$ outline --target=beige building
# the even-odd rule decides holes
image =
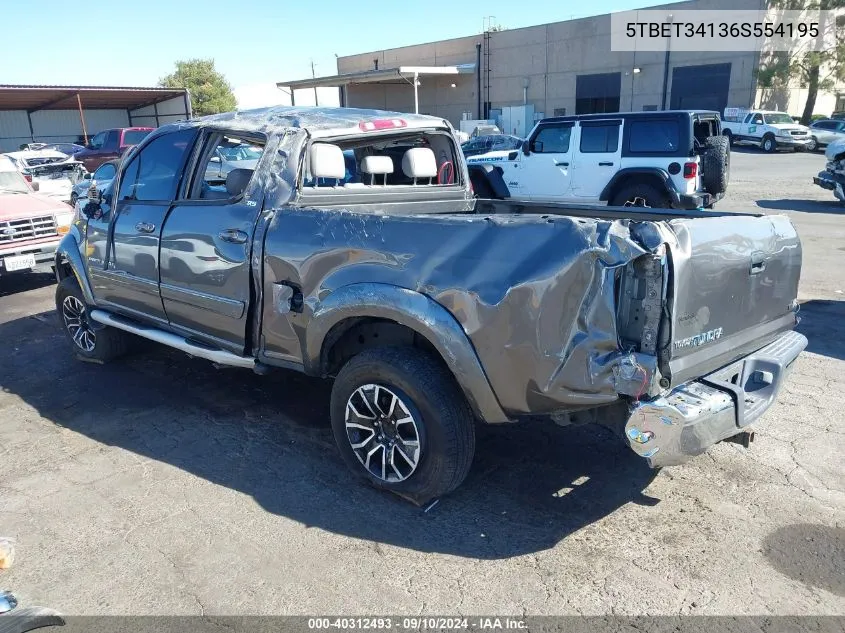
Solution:
[[[760,52],[611,51],[611,15],[605,15],[517,29],[490,32],[466,37],[342,57],[337,60],[338,76],[279,83],[280,87],[297,89],[334,85],[339,86],[341,105],[413,112],[415,108],[414,77],[418,82],[416,93],[418,111],[448,118],[456,127],[461,119],[495,118],[510,106],[530,106],[522,110],[532,121],[509,121],[507,132],[524,134],[537,118],[581,113],[681,108],[703,108],[721,111],[726,107],[762,107],[785,110],[794,115],[801,115],[807,91],[799,88],[758,89],[756,72],[760,64]],[[766,0],[692,0],[649,9],[762,9]],[[845,110],[845,85],[840,91],[820,94],[814,111],[827,115],[836,110]],[[448,74],[413,73],[416,69],[436,73],[441,71]]]

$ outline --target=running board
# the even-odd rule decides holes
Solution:
[[[239,356],[230,352],[191,341],[183,337],[155,328],[129,321],[118,316],[102,310],[91,310],[90,318],[99,323],[122,330],[182,351],[193,357],[203,358],[219,364],[251,369],[255,369],[256,363],[255,358]]]

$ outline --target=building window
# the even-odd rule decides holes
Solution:
[[[604,113],[609,112],[618,112],[620,105],[621,83],[621,73],[602,73],[604,74],[581,75],[576,76],[576,114]]]

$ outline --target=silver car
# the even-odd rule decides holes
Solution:
[[[845,120],[829,119],[815,121],[809,126],[812,134],[812,138],[808,148],[811,151],[821,148],[829,144],[839,140],[845,139]]]
[[[246,144],[221,145],[216,148],[208,163],[205,176],[206,182],[214,184],[224,182],[230,171],[234,169],[255,169],[258,160],[262,152],[261,148]]]

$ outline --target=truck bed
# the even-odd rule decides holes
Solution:
[[[350,284],[383,284],[422,293],[447,309],[470,339],[504,410],[513,415],[592,407],[615,402],[621,394],[642,395],[678,384],[693,375],[703,375],[769,343],[776,334],[795,325],[792,302],[796,295],[802,250],[794,229],[785,217],[719,213],[480,200],[472,212],[451,213],[426,207],[423,213],[402,213],[398,205],[388,211],[310,208],[280,209],[267,229],[264,261],[265,297],[273,297],[273,279],[291,280],[303,293],[303,323],[333,293]],[[264,302],[263,339],[270,356],[307,364],[309,359],[300,358],[301,336],[268,300]],[[763,270],[751,275],[752,257],[763,260]]]

